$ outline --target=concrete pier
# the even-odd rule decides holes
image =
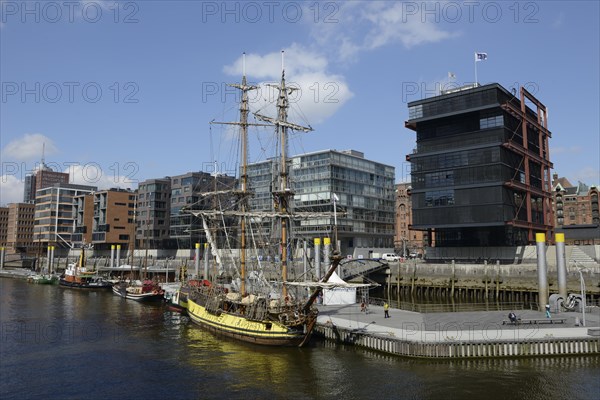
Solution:
[[[523,323],[518,325],[502,324],[507,318],[508,311],[461,312],[453,313],[419,313],[395,309],[390,310],[390,318],[384,319],[383,307],[370,305],[367,313],[361,312],[359,305],[319,306],[320,312],[314,334],[340,343],[356,345],[369,349],[401,356],[421,358],[468,358],[573,355],[600,355],[600,337],[594,335],[595,330],[589,330],[590,326],[600,327],[600,312],[598,308],[588,315],[588,327],[574,326],[580,313],[566,312],[552,315],[552,324],[545,319],[544,313],[534,310],[517,311],[517,315]],[[529,325],[527,321],[540,321]]]

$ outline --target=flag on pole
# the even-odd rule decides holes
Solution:
[[[487,53],[477,53],[476,51],[475,56],[475,61],[483,61],[487,60]]]

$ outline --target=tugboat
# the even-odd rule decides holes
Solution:
[[[69,264],[64,274],[59,277],[59,286],[77,289],[94,290],[110,290],[113,284],[104,278],[97,275],[97,271],[88,271],[85,265],[85,249],[81,247],[81,253],[78,262],[71,264]]]

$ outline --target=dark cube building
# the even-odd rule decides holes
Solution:
[[[551,181],[548,142],[551,135],[547,128],[547,112],[545,106],[522,87],[518,98],[497,83],[481,86],[469,86],[445,92],[438,96],[408,103],[409,119],[404,126],[417,132],[416,150],[405,157],[411,164],[411,193],[413,205],[413,219],[411,229],[427,231],[430,245],[434,242],[436,247],[469,246],[517,246],[535,242],[535,233],[542,232],[551,238],[553,227]]]

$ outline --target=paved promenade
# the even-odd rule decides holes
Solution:
[[[542,323],[538,324],[503,325],[503,320],[507,320],[508,311],[445,312],[441,313],[420,313],[389,308],[390,318],[384,318],[383,307],[370,305],[367,312],[361,312],[358,304],[351,305],[338,305],[318,306],[319,310],[318,324],[329,324],[359,333],[382,336],[397,339],[424,343],[508,341],[523,341],[539,339],[578,338],[590,338],[587,329],[600,326],[600,309],[596,307],[585,315],[586,327],[576,326],[577,320],[582,321],[583,313],[573,312],[552,313],[552,319],[567,319],[563,324]],[[538,319],[546,320],[544,312],[528,310],[514,311],[521,320]]]

